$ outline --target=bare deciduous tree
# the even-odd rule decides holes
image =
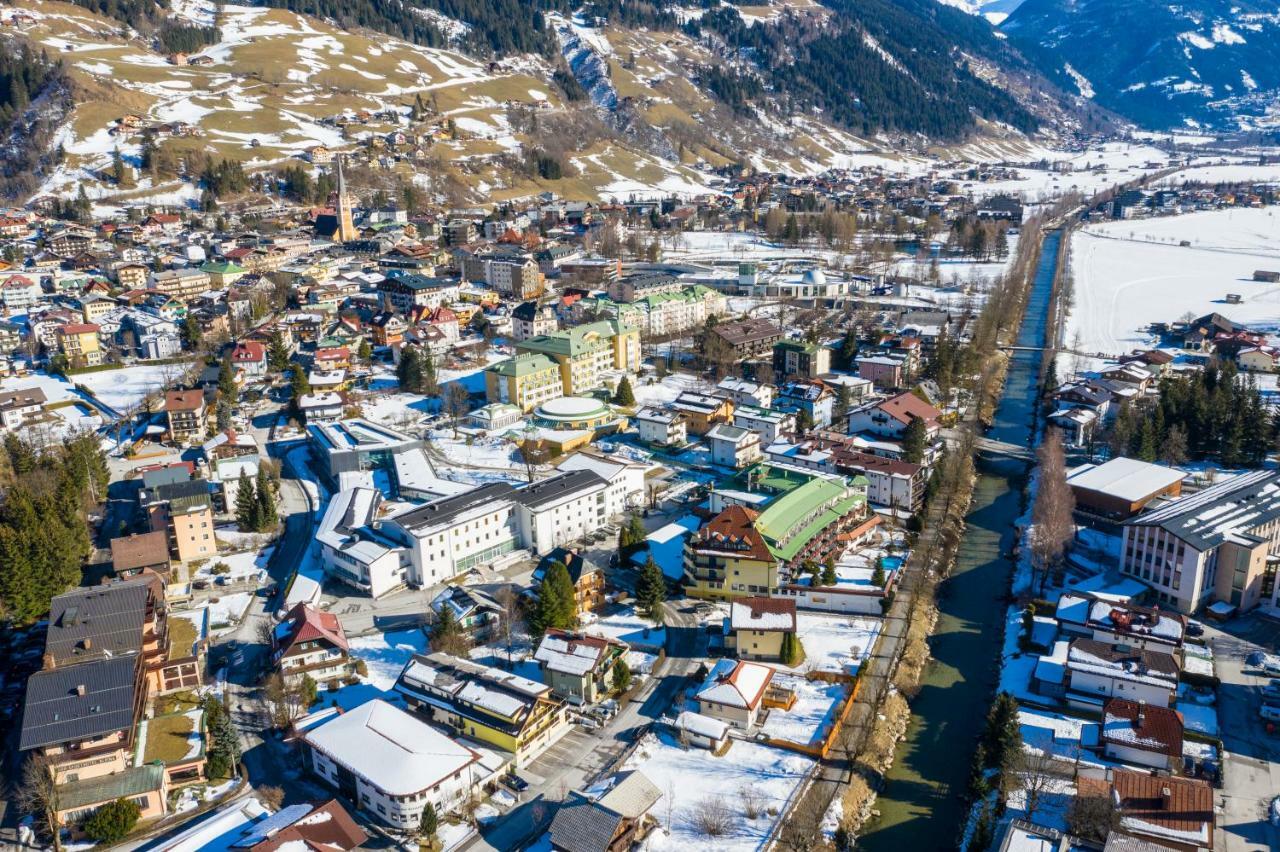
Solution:
[[[744,815],[749,819],[753,820],[760,816],[764,809],[764,798],[760,791],[755,787],[750,785],[745,785],[740,788],[740,795],[742,803]]]
[[[1072,515],[1075,507],[1074,497],[1066,478],[1067,473],[1061,436],[1056,429],[1049,428],[1038,452],[1039,472],[1036,497],[1032,515],[1031,554],[1033,568],[1041,593],[1051,573],[1059,568],[1067,546],[1074,535],[1075,529]]]
[[[54,852],[61,852],[60,824],[58,820],[59,796],[51,761],[43,755],[32,754],[26,761],[23,767],[21,781],[14,790],[13,800],[20,810],[31,815],[52,837]]]
[[[1054,756],[1045,749],[1037,749],[1033,752],[1024,749],[1019,758],[1016,769],[1017,785],[1021,787],[1025,798],[1026,819],[1033,822],[1037,812],[1059,781],[1059,773],[1056,768]]]
[[[706,797],[692,807],[691,814],[691,823],[698,832],[705,836],[715,838],[727,835],[732,827],[733,819],[732,813],[722,797],[711,795]]]

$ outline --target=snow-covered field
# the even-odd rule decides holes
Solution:
[[[665,826],[669,808],[672,829],[668,835],[658,832],[646,844],[649,850],[752,852],[761,848],[788,801],[814,763],[807,757],[746,741],[735,741],[721,758],[699,748],[683,749],[667,734],[647,735],[622,768],[641,770],[664,795],[653,810]],[[719,802],[729,811],[729,832],[719,837],[709,837],[697,829],[697,810],[710,802]],[[746,818],[742,790],[760,801],[760,809],[755,819]]]
[[[619,612],[597,617],[589,612],[580,615],[580,628],[587,634],[602,636],[622,641],[633,647],[642,647],[657,649],[665,646],[665,629],[640,615],[632,607]]]
[[[1272,207],[1199,212],[1180,216],[1134,221],[1118,221],[1089,226],[1072,235],[1070,268],[1074,279],[1074,302],[1068,319],[1065,340],[1070,346],[1078,334],[1082,351],[1118,355],[1153,342],[1145,327],[1153,321],[1175,321],[1188,312],[1197,316],[1217,311],[1234,320],[1262,328],[1280,328],[1280,285],[1251,281],[1254,269],[1280,269],[1280,208]],[[1240,294],[1241,304],[1225,304],[1227,293]]]
[[[765,723],[761,728],[761,732],[775,739],[806,745],[817,742],[823,737],[834,720],[841,701],[848,689],[846,685],[815,680],[811,681],[801,677],[779,674],[773,680],[774,684],[794,691],[798,699],[790,710],[785,711],[780,708],[772,708]]]
[[[820,671],[855,674],[864,660],[869,657],[884,623],[877,618],[827,615],[805,612],[797,614],[797,633],[805,652],[805,659],[800,668],[805,671]]]

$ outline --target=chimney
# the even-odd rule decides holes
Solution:
[[[1161,789],[1161,809],[1167,812],[1172,810],[1172,798],[1171,787],[1166,786]]]
[[[76,693],[78,697],[83,697],[87,694],[87,690],[84,684],[80,684],[76,686]]]
[[[86,637],[82,640],[81,645],[84,650],[90,650],[92,646],[92,641],[90,637]]]
[[[1138,705],[1138,710],[1136,720],[1138,728],[1144,724],[1145,714],[1145,707],[1146,703],[1145,700],[1139,700]]]

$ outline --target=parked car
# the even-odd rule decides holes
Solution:
[[[1267,702],[1280,704],[1280,679],[1272,679],[1263,687],[1263,701]]]
[[[1265,720],[1271,722],[1280,722],[1280,706],[1264,703],[1260,708],[1259,713],[1260,717]]]
[[[529,788],[528,782],[513,773],[507,773],[502,778],[501,783],[513,791],[519,793],[523,792]]]
[[[1194,638],[1203,636],[1204,632],[1204,626],[1200,622],[1188,619],[1186,626],[1186,633],[1188,637],[1192,637]]]

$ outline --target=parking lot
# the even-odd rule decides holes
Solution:
[[[1270,849],[1280,849],[1280,831],[1269,823],[1267,810],[1272,797],[1280,794],[1280,724],[1268,731],[1267,724],[1259,715],[1264,689],[1271,679],[1248,660],[1259,651],[1273,652],[1280,625],[1257,614],[1252,614],[1221,625],[1206,626],[1206,637],[1215,652],[1215,670],[1221,682],[1218,691],[1218,720],[1224,747],[1223,787],[1218,793],[1218,824],[1215,848],[1229,852],[1259,852]]]

